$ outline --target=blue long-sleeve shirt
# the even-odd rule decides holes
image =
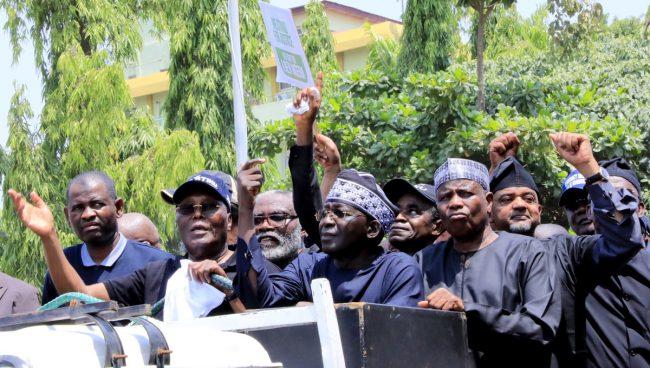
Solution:
[[[271,307],[292,305],[300,301],[312,301],[311,280],[318,278],[325,278],[329,280],[332,290],[334,303],[353,302],[365,302],[398,306],[416,307],[418,301],[423,300],[423,287],[421,271],[412,257],[402,253],[391,252],[387,253],[378,247],[379,256],[369,265],[358,270],[338,268],[331,257],[323,253],[302,253],[280,273],[269,275],[266,269],[258,240],[254,236],[248,245],[240,241],[237,248],[238,272],[247,273],[251,266],[257,274],[257,298],[261,307]],[[249,287],[247,283],[243,283],[240,287]],[[245,273],[239,277],[245,277]]]

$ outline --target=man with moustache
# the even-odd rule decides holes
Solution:
[[[394,249],[413,255],[434,242],[442,231],[442,227],[438,211],[435,205],[435,194],[432,185],[426,184],[413,185],[404,179],[399,178],[388,181],[383,188],[389,200],[398,207],[399,211],[392,226],[388,237],[390,246]]]
[[[311,280],[318,278],[327,278],[331,284],[334,302],[354,302],[359,301],[400,306],[415,306],[422,293],[422,277],[418,266],[412,258],[400,252],[385,252],[379,245],[384,234],[388,232],[397,211],[377,185],[372,175],[349,169],[341,171],[332,187],[318,216],[322,253],[303,252],[280,273],[269,276],[264,264],[259,242],[253,234],[252,213],[253,195],[258,192],[263,180],[262,172],[257,165],[263,160],[251,160],[244,165],[238,176],[240,199],[240,229],[242,237],[250,240],[246,247],[238,247],[238,268],[256,287],[255,293],[262,307],[269,307],[293,305],[302,301],[312,301]]]
[[[127,275],[97,283],[86,283],[65,256],[56,233],[53,217],[48,207],[36,193],[31,193],[31,204],[20,194],[11,189],[9,192],[19,217],[24,224],[41,238],[49,271],[56,288],[61,292],[81,292],[105,300],[114,300],[124,305],[153,304],[166,296],[167,282],[177,271],[183,271],[181,263],[188,262],[184,272],[190,272],[193,278],[204,283],[210,283],[210,270],[219,270],[218,274],[224,277],[228,275],[217,262],[227,249],[226,244],[228,231],[230,226],[230,200],[228,188],[224,182],[210,171],[203,171],[193,175],[174,192],[172,199],[176,206],[176,224],[187,253],[184,257],[174,256],[164,260],[152,262]],[[203,313],[195,316],[211,315],[245,311],[236,291],[225,291],[224,302],[204,309]],[[157,317],[162,317],[163,310]],[[156,249],[143,245],[149,249]],[[211,303],[214,299],[206,301]]]
[[[618,331],[622,334],[625,329],[616,323],[621,317],[613,318],[606,333],[588,332],[589,321],[607,321],[612,315],[601,310],[598,318],[591,318],[586,308],[587,295],[593,289],[600,290],[600,280],[621,267],[626,267],[627,260],[638,251],[642,243],[640,239],[639,220],[643,210],[642,203],[637,214],[629,209],[638,202],[639,183],[629,166],[624,160],[616,159],[600,163],[612,173],[588,186],[583,172],[588,172],[593,176],[598,174],[598,164],[593,156],[588,138],[580,134],[562,133],[551,136],[562,157],[577,168],[578,173],[571,173],[565,182],[562,202],[588,193],[594,202],[594,222],[569,220],[578,228],[587,231],[588,225],[599,227],[602,234],[594,236],[575,236],[561,235],[549,238],[544,244],[553,256],[560,283],[562,302],[562,319],[558,337],[553,344],[553,351],[560,366],[584,366],[594,354],[598,355],[605,351],[611,351],[611,341],[623,341],[627,338],[610,339],[605,337]],[[519,198],[520,206],[513,200],[503,206],[509,210],[495,209],[498,204],[493,205],[492,222],[496,230],[512,230],[516,226],[529,220],[530,216],[524,219],[513,218],[512,213],[521,216],[540,213],[526,208],[539,206],[532,193],[536,187],[529,173],[512,157],[508,157],[495,165],[491,183],[496,198],[500,192],[530,194],[531,200],[526,202]],[[519,140],[510,132],[492,142],[508,141],[516,143],[505,144],[511,153],[515,151]],[[607,340],[598,349],[590,348],[585,343],[596,338]],[[629,191],[627,194],[615,191],[615,187],[624,188]],[[632,282],[630,287],[639,289],[638,284]],[[624,359],[618,358],[618,362],[614,365],[621,363]],[[582,205],[587,209],[589,201]],[[609,352],[609,357],[617,355]],[[598,359],[606,361],[605,356]],[[644,275],[635,270],[635,274]]]
[[[288,191],[273,190],[262,193],[256,196],[253,211],[253,220],[255,228],[255,234],[260,244],[264,257],[277,266],[281,270],[298,256],[299,253],[305,250],[303,243],[301,227],[294,209],[293,204],[292,193]]]
[[[69,224],[75,233],[83,243],[66,248],[63,252],[68,261],[84,282],[90,284],[105,281],[130,274],[151,262],[173,259],[171,255],[165,252],[128,239],[119,232],[117,221],[123,214],[124,201],[116,195],[114,182],[105,173],[96,171],[80,173],[69,182],[66,195],[67,203],[64,212]],[[43,288],[42,300],[44,304],[55,298],[59,295],[49,273],[45,277]]]
[[[593,221],[588,215],[588,208],[589,202],[588,193],[585,187],[585,179],[579,171],[574,169],[569,174],[562,182],[562,192],[560,198],[559,205],[564,208],[569,225],[576,235],[595,235],[595,227]]]
[[[435,171],[434,178],[437,205],[444,227],[451,237],[448,241],[424,249],[422,253],[424,278],[431,287],[428,297],[417,305],[427,308],[465,312],[468,324],[469,346],[479,367],[546,366],[550,363],[550,350],[549,345],[554,338],[560,322],[561,311],[554,270],[551,259],[540,242],[532,238],[506,232],[495,232],[491,229],[489,214],[493,196],[489,191],[488,169],[483,165],[471,160],[450,158]]]

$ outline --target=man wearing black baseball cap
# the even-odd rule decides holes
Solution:
[[[187,258],[190,262],[187,267],[194,278],[203,281],[207,280],[206,272],[226,250],[227,233],[231,223],[230,213],[231,205],[230,195],[227,186],[220,178],[209,171],[203,171],[191,176],[173,193],[172,200],[176,207],[176,223],[182,240],[187,252],[186,256],[151,263],[129,275],[96,284],[86,285],[64,256],[55,228],[53,217],[48,207],[36,193],[32,193],[31,198],[32,204],[13,190],[9,192],[17,211],[19,217],[27,227],[41,237],[45,251],[48,267],[57,290],[62,293],[71,292],[81,292],[105,300],[114,300],[124,305],[152,304],[165,297],[168,279],[181,267],[181,260]],[[225,291],[225,301],[207,313],[211,315],[245,310],[235,292]],[[226,277],[226,273],[222,270],[219,275]]]
[[[441,220],[435,205],[435,194],[432,185],[426,184],[413,185],[404,179],[399,178],[388,181],[383,187],[384,192],[390,201],[398,207],[399,211],[391,228],[388,239],[391,247],[406,253],[412,255],[434,242],[442,232]]]
[[[595,229],[593,221],[588,215],[588,210],[589,202],[588,193],[585,187],[585,179],[579,171],[574,169],[569,174],[564,180],[562,184],[562,191],[559,202],[559,205],[564,208],[567,219],[572,230],[578,235],[591,235],[595,234]]]

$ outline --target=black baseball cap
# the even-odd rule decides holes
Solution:
[[[224,181],[213,171],[204,170],[189,177],[186,182],[179,186],[174,192],[172,199],[173,203],[177,204],[188,195],[188,194],[197,189],[206,189],[214,194],[222,200],[227,206],[229,210],[231,207],[230,193]]]
[[[413,193],[418,195],[435,207],[436,204],[434,186],[427,184],[417,184],[413,185],[406,180],[401,178],[397,178],[389,181],[383,186],[383,191],[391,202],[395,204],[405,193]]]

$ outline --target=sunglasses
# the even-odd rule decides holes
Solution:
[[[274,213],[267,216],[261,215],[257,215],[253,217],[254,226],[258,226],[264,223],[264,221],[267,221],[269,225],[275,227],[279,227],[286,226],[289,222],[298,217],[294,215],[278,213]]]
[[[216,213],[223,205],[219,203],[205,203],[201,204],[181,204],[176,207],[176,211],[179,215],[186,216],[194,215],[198,209],[199,214],[201,214],[206,217],[210,217]]]

